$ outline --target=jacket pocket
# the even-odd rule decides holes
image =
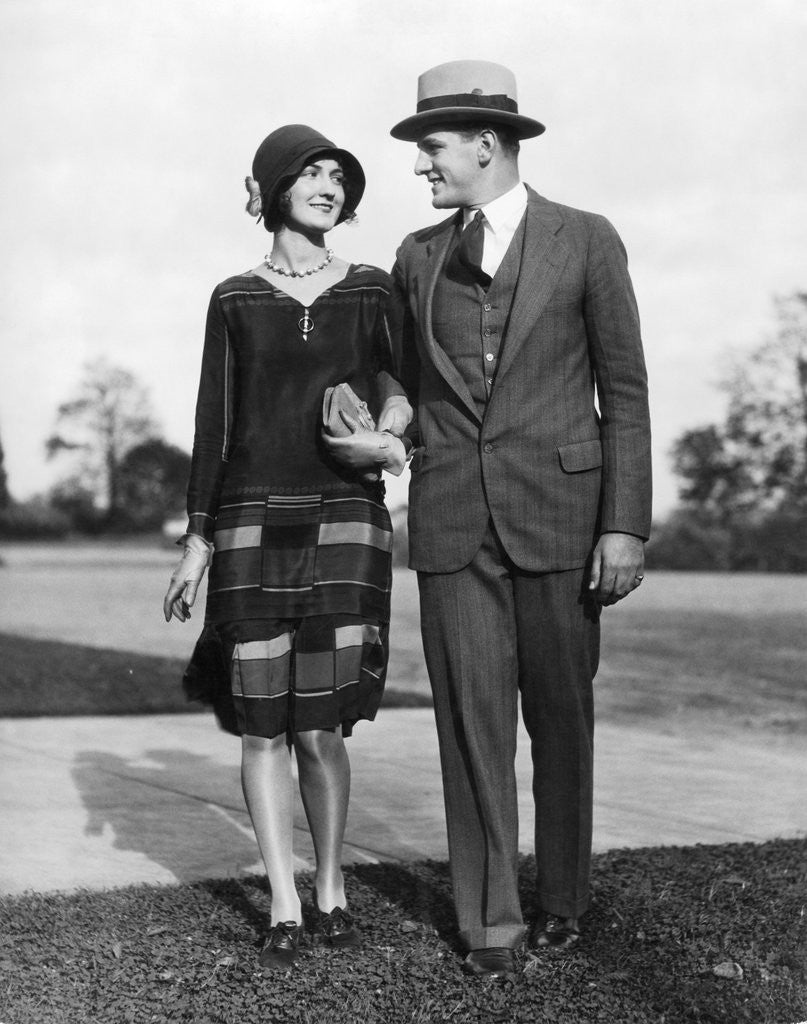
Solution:
[[[590,440],[560,445],[557,448],[561,468],[568,473],[577,473],[602,467],[602,453],[601,442],[598,438]]]

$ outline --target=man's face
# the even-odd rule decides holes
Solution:
[[[418,140],[418,155],[414,170],[416,175],[424,175],[432,186],[432,205],[436,208],[454,208],[474,205],[480,182],[480,165],[478,157],[478,136],[472,136],[467,140],[455,130],[434,130]]]

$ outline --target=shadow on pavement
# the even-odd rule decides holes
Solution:
[[[152,750],[134,759],[98,750],[84,750],[77,754],[72,770],[72,776],[87,813],[85,835],[101,835],[109,828],[114,849],[137,852],[168,870],[181,882],[195,880],[222,864],[231,865],[233,876],[257,865],[259,854],[243,805],[239,806],[231,799],[232,781],[222,779],[222,766],[207,756],[176,750]]]

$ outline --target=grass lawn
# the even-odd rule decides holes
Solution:
[[[593,873],[595,900],[580,949],[570,956],[519,954],[515,981],[480,983],[461,974],[445,863],[359,865],[346,871],[351,902],[364,931],[364,949],[350,954],[309,946],[291,974],[265,976],[256,962],[269,899],[264,880],[253,877],[162,888],[146,887],[48,897],[36,895],[2,899],[0,1018],[8,1024],[141,1024],[170,1021],[174,1024],[327,1024],[403,1024],[521,1022],[648,1024],[794,1024],[807,1018],[807,943],[805,842],[793,840],[772,843],[613,851],[595,858]],[[523,904],[530,906],[533,864],[527,856],[522,864]]]
[[[783,576],[658,573],[648,577],[647,588],[603,614],[602,658],[595,688],[599,721],[645,720],[685,729],[692,720],[718,728],[749,728],[807,735],[807,629],[807,594],[804,577]],[[185,703],[179,682],[202,616],[183,626],[163,622],[160,604],[173,552],[119,552],[120,563],[110,565],[91,547],[85,552],[69,549],[15,563],[12,553],[0,573],[2,607],[0,715],[159,712],[196,710]],[[397,569],[393,589],[393,616],[386,707],[422,705],[431,701],[420,640],[415,574]],[[41,610],[41,593],[51,595],[46,615]]]
[[[187,701],[180,684],[185,665],[185,660],[10,635],[0,633],[0,656],[3,684],[0,688],[0,716],[81,715],[183,713],[204,710],[202,704]],[[388,688],[384,697],[385,707],[415,707],[431,703],[425,695]]]
[[[807,735],[807,616],[796,609],[774,614],[737,615],[723,608],[700,610],[671,608],[661,612],[638,605],[606,612],[603,617],[602,662],[594,687],[600,720],[656,720],[671,725],[697,720],[716,728],[751,728]]]

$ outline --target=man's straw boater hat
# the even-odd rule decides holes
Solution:
[[[392,137],[406,141],[416,141],[437,125],[448,126],[476,123],[498,124],[509,127],[522,140],[540,135],[545,129],[543,124],[518,113],[516,82],[512,71],[498,64],[485,61],[463,60],[441,64],[421,74],[418,81],[417,113],[396,124],[391,131]]]

